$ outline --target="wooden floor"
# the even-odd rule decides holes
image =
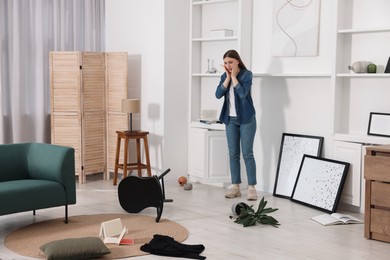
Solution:
[[[263,195],[268,202],[267,206],[280,209],[272,214],[282,225],[278,228],[262,225],[245,228],[235,223],[230,218],[232,205],[237,202],[243,201],[257,208],[257,202],[250,203],[245,200],[246,190],[242,190],[244,197],[233,199],[224,199],[224,189],[217,187],[195,183],[192,191],[186,191],[172,180],[165,183],[166,189],[166,197],[175,200],[171,203],[165,203],[162,217],[179,223],[189,229],[189,238],[182,243],[189,244],[203,244],[206,248],[202,255],[212,260],[259,259],[381,259],[390,259],[390,244],[382,242],[365,239],[363,235],[364,224],[331,226],[325,227],[309,219],[323,212],[294,203],[288,200],[259,192],[261,199]],[[91,176],[87,178],[87,184],[77,185],[77,204],[70,206],[69,211],[70,217],[76,215],[103,213],[125,213],[119,205],[116,187],[112,186],[112,181],[101,180],[101,176]],[[64,216],[64,207],[43,210],[38,210],[36,217],[29,212],[0,216],[0,259],[31,259],[16,254],[8,250],[4,245],[4,238],[12,231],[31,223]],[[168,257],[161,257],[153,255],[130,258],[133,259],[179,259]],[[138,214],[156,216],[156,209],[148,208]],[[349,213],[362,219],[363,215],[358,213]]]

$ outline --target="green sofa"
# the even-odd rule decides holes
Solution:
[[[65,206],[65,223],[68,223],[68,205],[76,204],[75,164],[74,159],[74,149],[69,147],[55,145],[42,143],[19,143],[15,144],[0,144],[0,215],[4,215],[32,210],[35,216],[35,210],[60,206]]]

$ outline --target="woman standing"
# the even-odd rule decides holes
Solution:
[[[252,72],[247,69],[241,59],[237,51],[233,50],[229,50],[223,55],[224,67],[225,72],[221,77],[220,81],[215,93],[217,100],[224,96],[224,101],[219,120],[226,124],[226,133],[228,145],[232,186],[225,195],[226,198],[232,198],[241,196],[240,187],[241,182],[240,161],[240,143],[245,164],[248,181],[248,187],[247,200],[257,200],[257,193],[255,187],[257,183],[256,176],[256,165],[253,153],[253,146],[257,125],[256,123],[255,112],[251,95],[252,79]]]

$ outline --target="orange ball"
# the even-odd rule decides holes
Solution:
[[[178,183],[181,187],[182,186],[187,183],[187,178],[183,176],[182,176],[178,178]]]

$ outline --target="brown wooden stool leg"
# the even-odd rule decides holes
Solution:
[[[126,135],[125,140],[124,151],[124,155],[123,172],[123,178],[126,178],[128,174],[127,161],[128,163],[128,145],[129,139]]]
[[[121,142],[121,138],[118,133],[117,139],[116,152],[115,163],[114,172],[113,185],[117,185],[118,168],[119,164],[120,148]]]
[[[146,134],[143,139],[144,139],[144,145],[146,161],[146,165],[149,178],[151,175],[151,168],[150,163],[149,152],[148,139]]]
[[[138,176],[141,177],[142,177],[141,162],[140,144],[140,138],[137,138],[136,141],[137,157],[137,162]]]

